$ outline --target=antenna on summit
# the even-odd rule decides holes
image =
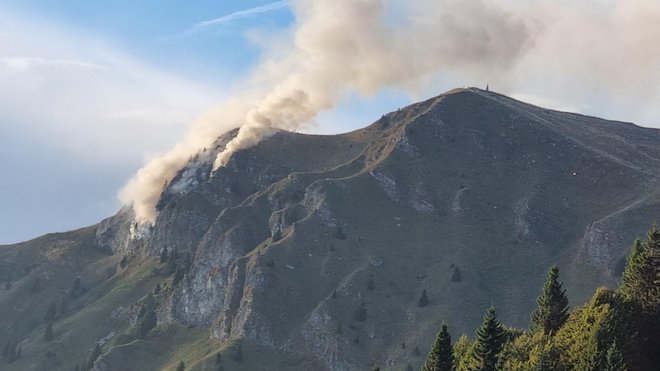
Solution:
[[[486,87],[486,91],[489,91],[489,86],[487,83]]]

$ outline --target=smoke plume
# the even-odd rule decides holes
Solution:
[[[537,79],[550,78],[549,89],[555,75],[579,75],[593,80],[591,86],[607,88],[638,86],[654,70],[656,85],[647,88],[647,95],[658,97],[658,70],[653,68],[660,62],[660,43],[652,39],[660,33],[660,6],[653,0],[615,0],[587,5],[561,1],[537,0],[420,0],[416,1],[374,0],[294,0],[290,2],[296,21],[284,39],[270,40],[264,52],[264,59],[234,98],[199,120],[186,139],[168,153],[152,160],[121,191],[122,202],[133,205],[138,222],[153,224],[157,215],[155,206],[165,183],[170,181],[191,155],[210,145],[218,135],[233,127],[240,127],[238,134],[215,159],[214,168],[224,167],[236,151],[250,147],[279,129],[294,130],[312,122],[320,111],[334,107],[348,94],[371,95],[386,87],[395,87],[413,93],[440,76],[496,83],[501,90],[507,90],[527,78]],[[646,51],[640,68],[629,68],[630,57],[641,50]]]

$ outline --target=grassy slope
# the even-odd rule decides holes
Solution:
[[[157,272],[162,265],[153,259],[141,260],[134,258],[124,270],[117,265],[122,256],[111,256],[93,243],[94,227],[41,238],[18,245],[0,247],[0,257],[4,263],[3,274],[15,277],[9,291],[3,289],[0,293],[0,344],[4,347],[9,341],[17,343],[23,356],[10,365],[6,360],[0,360],[3,370],[72,370],[76,364],[86,361],[96,341],[103,341],[103,350],[107,351],[112,345],[115,336],[129,327],[138,307],[133,305],[154,289],[156,284],[165,280],[164,275]],[[68,305],[63,313],[59,311],[53,323],[54,339],[47,342],[43,336],[46,324],[44,316],[51,302],[59,303],[67,299]],[[200,331],[181,330],[182,343],[198,339]],[[84,292],[72,296],[71,291],[76,277],[80,277]],[[39,283],[36,289],[32,289],[37,278]]]

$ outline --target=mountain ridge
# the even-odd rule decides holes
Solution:
[[[236,152],[226,166],[211,174],[213,160],[236,131],[220,136],[213,147],[199,152],[164,189],[158,204],[159,216],[149,232],[140,234],[128,207],[85,231],[53,236],[72,241],[60,256],[75,256],[85,250],[89,266],[104,267],[108,278],[83,266],[74,269],[100,297],[73,314],[64,311],[62,322],[96,306],[116,289],[112,287],[136,275],[144,278],[129,281],[145,290],[123,295],[112,309],[121,321],[106,326],[117,334],[135,322],[135,308],[159,282],[164,288],[155,296],[158,331],[187,326],[203,329],[196,337],[210,348],[230,350],[238,342],[265,355],[256,361],[272,360],[269,352],[286,354],[292,369],[361,370],[377,361],[388,369],[399,369],[422,360],[415,348],[425,348],[443,319],[457,332],[469,332],[480,321],[483,310],[493,302],[502,310],[504,323],[524,327],[548,266],[558,263],[573,302],[583,302],[599,284],[614,285],[633,236],[644,232],[657,215],[660,198],[657,183],[660,176],[660,131],[532,106],[492,92],[471,88],[452,91],[389,113],[365,128],[334,136],[279,132],[250,148]],[[49,264],[66,265],[63,259],[46,260],[27,270],[20,264],[10,265],[17,247],[2,246],[0,272],[15,282],[14,294],[30,298],[28,280],[46,276]],[[121,369],[122,352],[140,352],[140,341],[121,347],[110,347],[97,362],[97,370]],[[156,260],[164,248],[179,253],[188,268],[177,283]],[[52,254],[54,241],[36,240],[20,245],[37,257]],[[25,350],[48,348],[29,335]],[[421,307],[416,304],[423,289],[428,292],[431,304]],[[255,366],[247,361],[233,365],[240,370]],[[92,300],[85,294],[73,302]],[[34,334],[35,329],[14,332]]]

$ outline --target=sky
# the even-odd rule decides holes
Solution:
[[[362,6],[329,6],[330,2],[229,0],[188,2],[168,0],[127,1],[123,0],[0,0],[0,233],[0,244],[20,242],[50,232],[65,231],[96,223],[121,208],[117,194],[146,162],[168,152],[202,120],[206,120],[247,85],[253,86],[262,74],[270,76],[264,84],[275,90],[287,85],[272,82],[278,79],[288,81],[297,68],[308,74],[322,72],[348,87],[300,117],[307,123],[277,127],[319,133],[338,133],[368,125],[384,113],[459,86],[485,86],[539,105],[638,123],[643,126],[660,127],[660,97],[659,6],[648,0],[592,0],[576,5],[563,1],[477,0],[468,7],[457,0],[402,2],[395,0],[360,0]],[[367,81],[337,61],[346,59],[358,66],[372,54],[394,62],[384,67],[415,70],[391,79],[392,69]],[[312,55],[339,59],[310,66],[291,63],[291,58],[306,58]],[[355,48],[335,53],[334,45],[348,40],[316,37],[338,34],[339,29]],[[379,13],[387,27],[372,23],[366,12]],[[371,34],[378,31],[402,42],[390,48],[388,40]],[[334,11],[343,15],[338,24],[324,23]],[[404,52],[427,63],[410,63],[399,58]],[[437,17],[425,19],[428,10],[411,4],[431,5]],[[312,92],[325,89],[326,85],[302,86]],[[406,49],[409,44],[432,45],[428,48]]]

